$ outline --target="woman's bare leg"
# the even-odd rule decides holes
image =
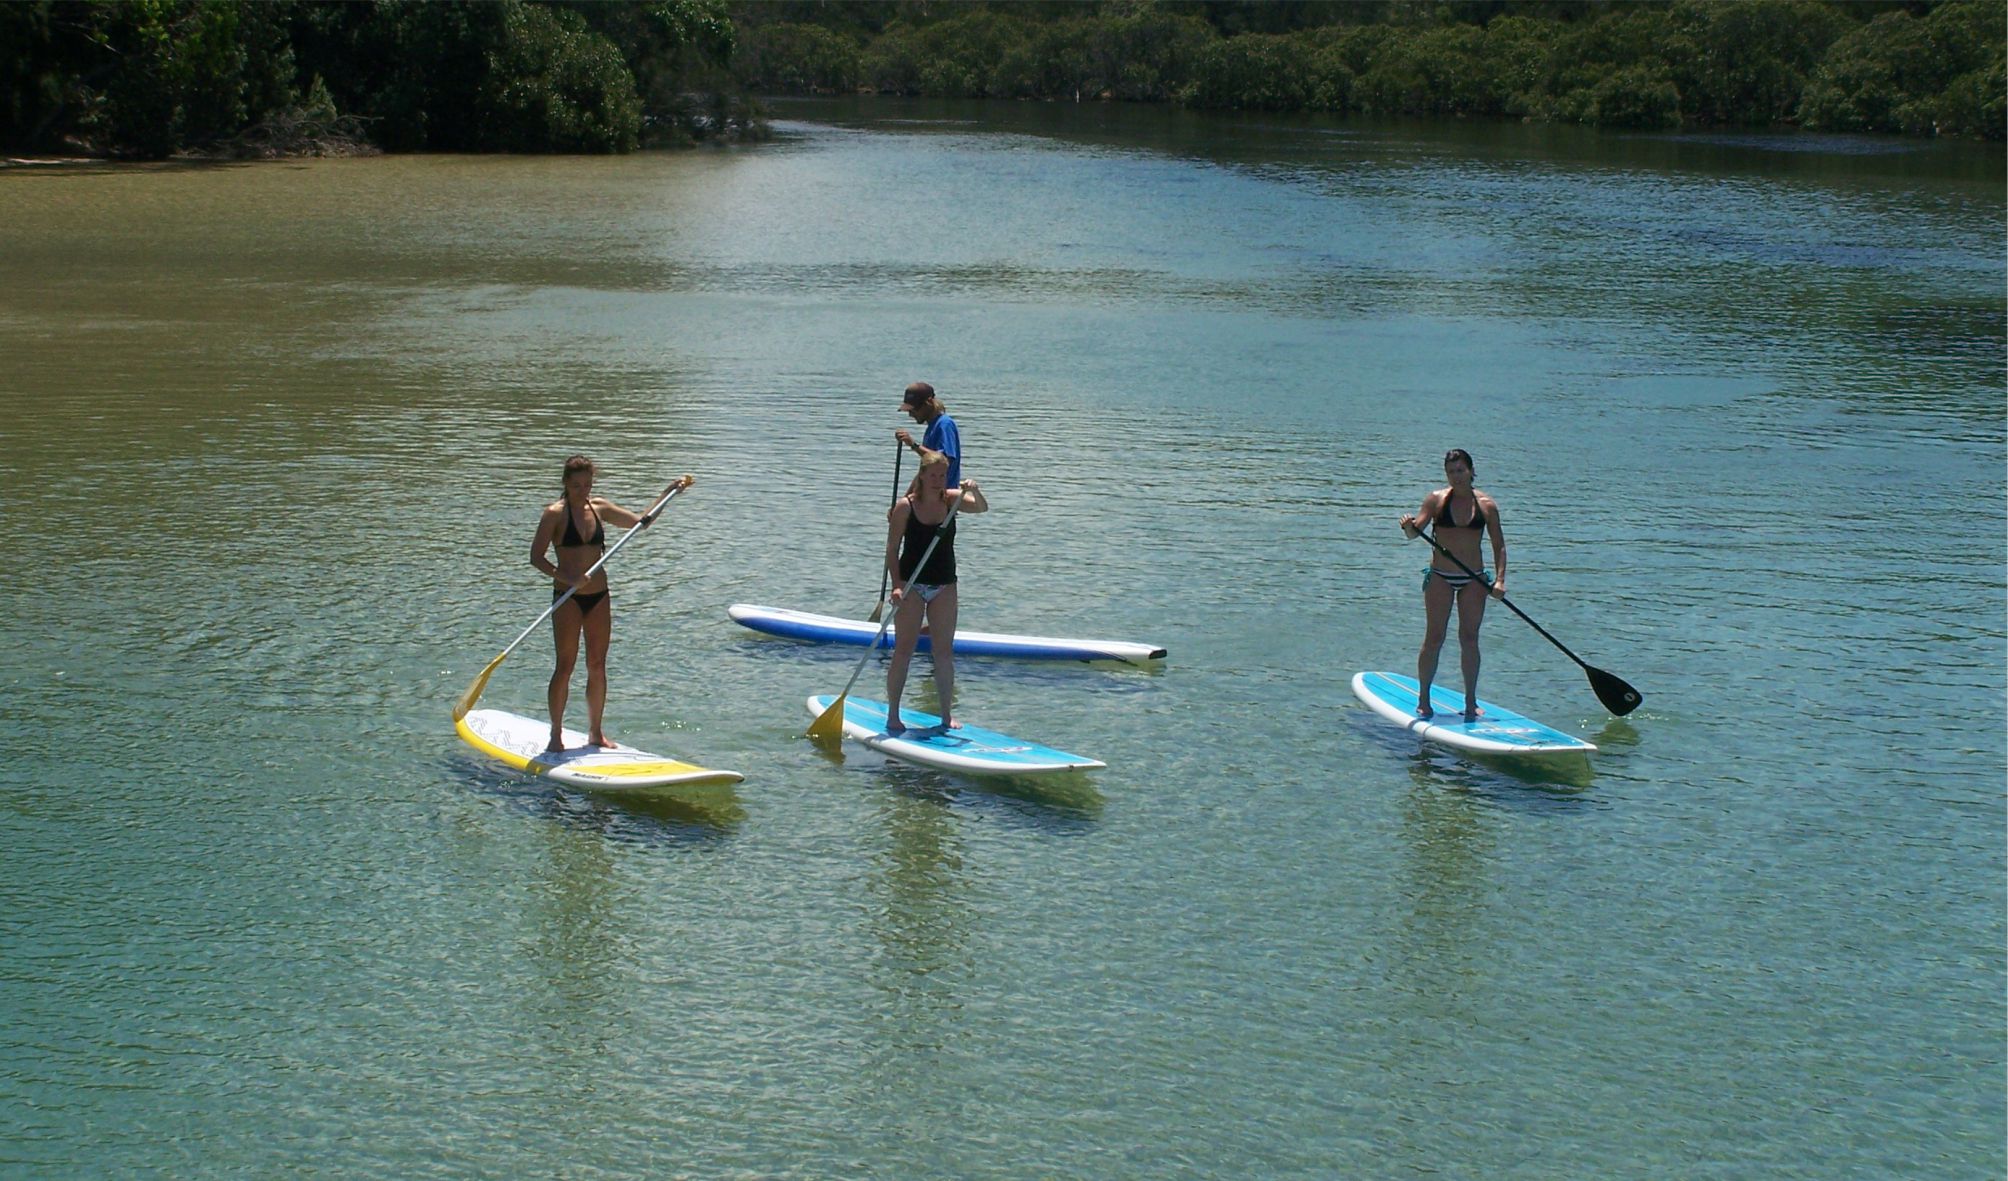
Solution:
[[[911,660],[919,638],[922,615],[922,604],[919,594],[910,592],[903,595],[895,611],[894,622],[896,633],[893,654],[887,672],[888,733],[897,734],[905,730],[900,718],[900,705]]]
[[[1432,683],[1437,670],[1440,650],[1445,638],[1454,593],[1444,578],[1432,576],[1427,581],[1423,591],[1426,619],[1425,635],[1418,657],[1417,667],[1418,693],[1417,717],[1427,718],[1433,715],[1430,699]]]
[[[605,737],[603,726],[603,716],[608,687],[607,657],[610,644],[612,607],[610,597],[602,600],[585,618],[583,627],[588,680],[587,689],[590,722],[589,743],[604,747],[616,745]]]
[[[1489,593],[1485,584],[1474,579],[1458,591],[1458,632],[1462,673],[1465,689],[1465,720],[1473,720],[1478,716],[1477,687],[1481,659],[1479,641],[1480,627]]]
[[[932,661],[937,690],[938,712],[944,728],[959,728],[960,724],[953,721],[951,716],[954,679],[953,641],[958,613],[956,584],[949,584],[940,591],[932,602],[925,606],[931,644]]]
[[[582,626],[581,611],[575,601],[568,600],[558,608],[552,617],[555,654],[555,667],[547,689],[547,704],[551,719],[551,730],[547,751],[563,750],[562,722],[569,695],[569,681],[574,670],[579,649]]]

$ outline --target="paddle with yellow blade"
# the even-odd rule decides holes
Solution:
[[[637,524],[616,541],[573,585],[556,598],[542,614],[481,671],[454,706],[452,717],[457,723],[473,708],[493,673],[512,651],[576,592],[579,586],[585,584],[629,541],[651,524],[672,498],[694,482],[694,477],[686,474],[673,481]]]
[[[863,671],[866,664],[878,647],[892,621],[892,614],[888,612],[843,689],[826,709],[813,720],[807,732],[812,740],[834,748],[841,743],[847,695]],[[901,589],[902,598],[910,592],[915,580],[926,565],[948,526],[953,522],[961,502],[958,496],[914,567],[914,574],[908,578]]]

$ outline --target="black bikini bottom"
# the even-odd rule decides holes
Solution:
[[[574,593],[570,601],[580,606],[582,615],[588,615],[603,601],[609,597],[610,591],[591,593]],[[554,588],[553,594],[554,602],[565,594],[563,589]]]

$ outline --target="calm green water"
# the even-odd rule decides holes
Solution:
[[[1143,110],[872,104],[790,106],[772,146],[613,160],[378,159],[235,167],[0,170],[0,522],[15,545],[0,611],[0,1174],[636,1177],[2000,1177],[2004,1168],[2004,210],[1999,150],[1858,140],[1620,138],[1547,130],[1199,119]],[[733,600],[860,615],[871,609],[900,387],[918,377],[940,386],[996,511],[962,531],[966,627],[1155,640],[1172,652],[1160,673],[964,662],[963,714],[1109,762],[1085,783],[1002,789],[808,746],[803,697],[840,688],[855,656],[756,638],[725,619]],[[601,490],[637,508],[679,471],[700,483],[616,561],[613,734],[748,776],[739,787],[625,807],[501,771],[453,739],[449,703],[548,600],[524,558],[538,511],[572,450],[601,462]],[[1412,668],[1424,552],[1396,530],[1454,445],[1469,448],[1508,525],[1515,601],[1585,658],[1640,687],[1645,708],[1611,720],[1576,667],[1503,609],[1487,620],[1485,693],[1602,744],[1588,767],[1548,774],[1422,751],[1351,701],[1354,670]],[[540,635],[501,666],[483,703],[535,713],[549,655]]]

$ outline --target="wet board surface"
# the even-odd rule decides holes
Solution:
[[[1481,712],[1478,720],[1466,723],[1462,717],[1465,701],[1463,694],[1439,685],[1431,686],[1431,706],[1436,716],[1426,721],[1416,717],[1419,683],[1411,676],[1372,671],[1358,673],[1351,682],[1355,695],[1378,715],[1426,740],[1464,750],[1493,754],[1540,756],[1594,753],[1595,745],[1481,698],[1477,701]]]
[[[499,710],[474,709],[456,723],[456,731],[468,745],[515,768],[574,787],[605,793],[633,792],[673,786],[731,784],[744,779],[739,772],[707,768],[623,745],[607,748],[587,745],[585,734],[567,729],[562,732],[566,748],[560,752],[545,752],[550,730],[549,718],[535,719]]]
[[[958,628],[953,647],[957,655],[990,656],[1029,660],[1096,662],[1111,661],[1142,665],[1165,659],[1166,649],[1154,645],[1126,641],[1061,638],[984,632]],[[732,604],[727,613],[742,626],[768,634],[802,641],[868,646],[878,637],[877,647],[890,649],[895,641],[894,628],[888,625],[882,637],[875,622],[748,604]],[[924,633],[917,641],[917,651],[931,652],[931,638]]]
[[[939,717],[903,708],[900,716],[908,728],[899,736],[886,734],[887,706],[882,702],[848,696],[845,700],[844,735],[888,756],[931,767],[974,774],[1029,775],[1063,773],[1105,767],[1104,762],[1018,739],[965,722],[955,730],[941,730]],[[825,694],[807,698],[810,715],[819,717],[836,698]]]

